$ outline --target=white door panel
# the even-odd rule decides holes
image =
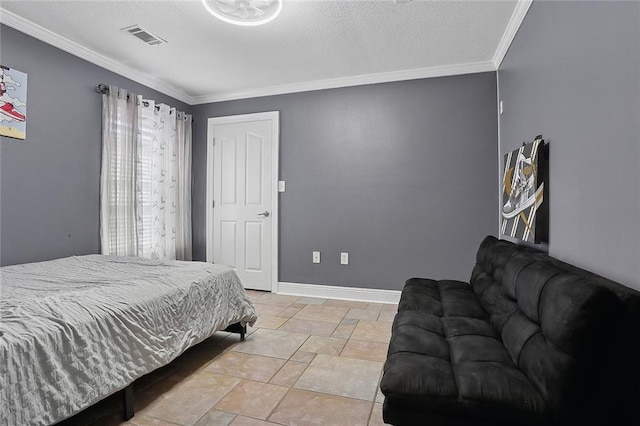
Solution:
[[[264,177],[262,172],[263,164],[263,147],[265,143],[264,139],[258,135],[248,133],[246,136],[246,163],[245,173],[246,185],[246,205],[256,206],[263,206],[263,201],[262,197],[264,190],[263,183]]]
[[[262,222],[245,222],[245,265],[247,271],[258,272],[262,272],[262,258],[263,254],[262,245],[262,232],[263,226]]]
[[[220,139],[220,153],[219,157],[220,161],[215,163],[220,167],[220,177],[217,181],[221,189],[220,204],[225,206],[237,204],[237,187],[236,183],[237,171],[237,141],[233,134],[231,138]]]
[[[218,243],[216,252],[220,254],[219,263],[229,266],[233,268],[237,268],[237,262],[236,258],[237,248],[237,234],[236,230],[237,226],[237,221],[221,220],[218,234],[221,238],[217,239]],[[223,247],[225,248],[224,250],[220,249]]]
[[[224,122],[224,118],[217,119],[210,128],[209,138],[213,137],[213,173],[208,174],[213,181],[213,197],[214,203],[212,224],[213,236],[209,236],[208,240],[213,242],[213,262],[227,265],[233,267],[246,288],[266,290],[272,290],[273,278],[273,221],[278,219],[274,214],[274,196],[275,192],[273,150],[278,148],[274,141],[274,127],[278,124],[272,119],[250,120],[256,115],[249,115],[247,121],[242,121],[241,116],[231,117],[231,122]]]

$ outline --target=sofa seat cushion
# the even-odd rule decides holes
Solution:
[[[412,410],[429,411],[459,415],[467,414],[473,417],[523,425],[522,417],[526,417],[524,424],[543,424],[546,420],[548,410],[544,399],[529,380],[513,363],[510,356],[486,319],[462,317],[442,317],[415,310],[402,310],[395,317],[381,388],[389,404]]]
[[[398,311],[415,310],[440,317],[451,316],[486,319],[487,315],[479,303],[471,285],[460,281],[444,280],[437,281],[429,279],[417,278],[407,280],[403,289],[398,307]]]

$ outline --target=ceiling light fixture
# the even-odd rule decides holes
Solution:
[[[280,14],[282,7],[282,0],[201,0],[203,5],[207,11],[217,18],[225,22],[237,25],[246,26],[255,26],[265,24],[272,21]]]

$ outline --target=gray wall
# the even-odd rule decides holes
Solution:
[[[505,111],[501,118],[501,155],[517,147],[541,132],[550,144],[550,254],[640,290],[640,2],[550,2],[534,1],[499,70],[499,88]]]
[[[144,96],[168,103],[188,112],[192,108],[176,100],[69,54],[5,26],[0,26],[1,64],[28,73],[27,139],[23,141],[2,137],[0,151],[0,263],[4,265],[99,252],[99,183],[101,152],[101,97],[93,91],[97,83],[114,84]]]
[[[497,232],[498,190],[496,84],[495,73],[478,74],[373,85],[284,95],[195,106],[193,210],[194,257],[205,259],[206,124],[209,117],[280,110],[280,178],[286,181],[286,193],[280,194],[280,281],[372,288],[401,289],[405,279],[414,276],[468,280],[478,245],[483,237]],[[350,264],[346,267],[339,264],[340,251],[350,252]],[[311,259],[313,250],[322,251],[322,264],[312,264]]]

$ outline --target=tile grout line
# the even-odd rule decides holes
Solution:
[[[239,379],[237,383],[235,384],[225,393],[201,416],[192,424],[194,425],[196,424],[203,418],[212,410],[216,408],[214,407],[221,401],[234,389],[241,383],[242,379],[238,378]],[[159,419],[163,421],[167,421],[169,420],[156,417],[153,417]],[[211,373],[209,374],[214,374],[222,376],[223,375],[215,373]],[[236,378],[238,377],[231,376],[227,376],[227,377]],[[222,410],[218,410],[216,411],[221,411],[227,413],[226,411]],[[230,413],[228,414],[233,414],[237,417],[238,416],[234,413]],[[232,420],[232,421],[235,420],[235,416]],[[186,426],[191,426],[189,425],[183,425]]]
[[[270,422],[279,424],[283,424],[282,423],[273,421],[270,420],[271,417],[277,409],[282,403],[286,398],[293,388],[291,385],[285,394],[269,413],[264,420]]]
[[[375,410],[377,402],[376,400],[377,398],[378,392],[380,389],[380,384],[383,373],[384,365],[383,363],[383,367],[379,375],[378,379],[375,394],[374,392],[373,402],[369,416],[368,420],[367,425],[368,426],[370,425],[374,410]]]
[[[254,416],[247,413],[235,413],[221,409],[216,408],[216,405],[224,399],[231,391],[227,392],[227,394],[216,403],[211,409],[215,409],[218,411],[234,415],[235,416],[232,422],[236,420],[234,419],[239,416],[250,418],[263,421],[268,421],[268,417],[271,415],[273,410],[269,412],[265,418],[263,419]],[[233,390],[239,383],[243,381],[253,382],[257,383],[270,385],[270,383],[266,383],[255,380],[249,379],[241,379],[232,389]],[[277,403],[276,405],[277,407],[289,391],[288,389],[287,391],[283,396]],[[274,385],[272,386],[287,387],[280,385]],[[208,409],[207,413],[210,411]],[[203,415],[198,421],[203,417]]]
[[[296,388],[292,386],[292,387],[289,388],[292,389],[309,392],[311,393],[315,393],[324,395],[337,398],[342,398],[352,400],[358,402],[362,402],[375,403],[375,396],[374,394],[373,400],[358,398],[356,397],[333,394],[321,391],[316,390],[312,390],[301,388]]]
[[[309,334],[309,335],[302,344],[297,347],[289,357],[285,361],[285,362],[276,372],[268,381],[267,383],[270,384],[271,380],[286,366],[288,362],[290,362],[292,357],[293,357],[308,340],[311,336],[311,334]]]
[[[175,421],[171,421],[156,416],[144,414],[145,415],[139,415],[149,418],[162,421],[168,423],[172,425],[181,426],[192,426],[186,424],[174,422]],[[135,415],[134,413],[134,417],[126,422],[122,422],[121,424],[123,424],[135,419]],[[193,422],[194,426],[204,415],[203,414],[194,424]],[[209,410],[207,410],[208,414]]]

